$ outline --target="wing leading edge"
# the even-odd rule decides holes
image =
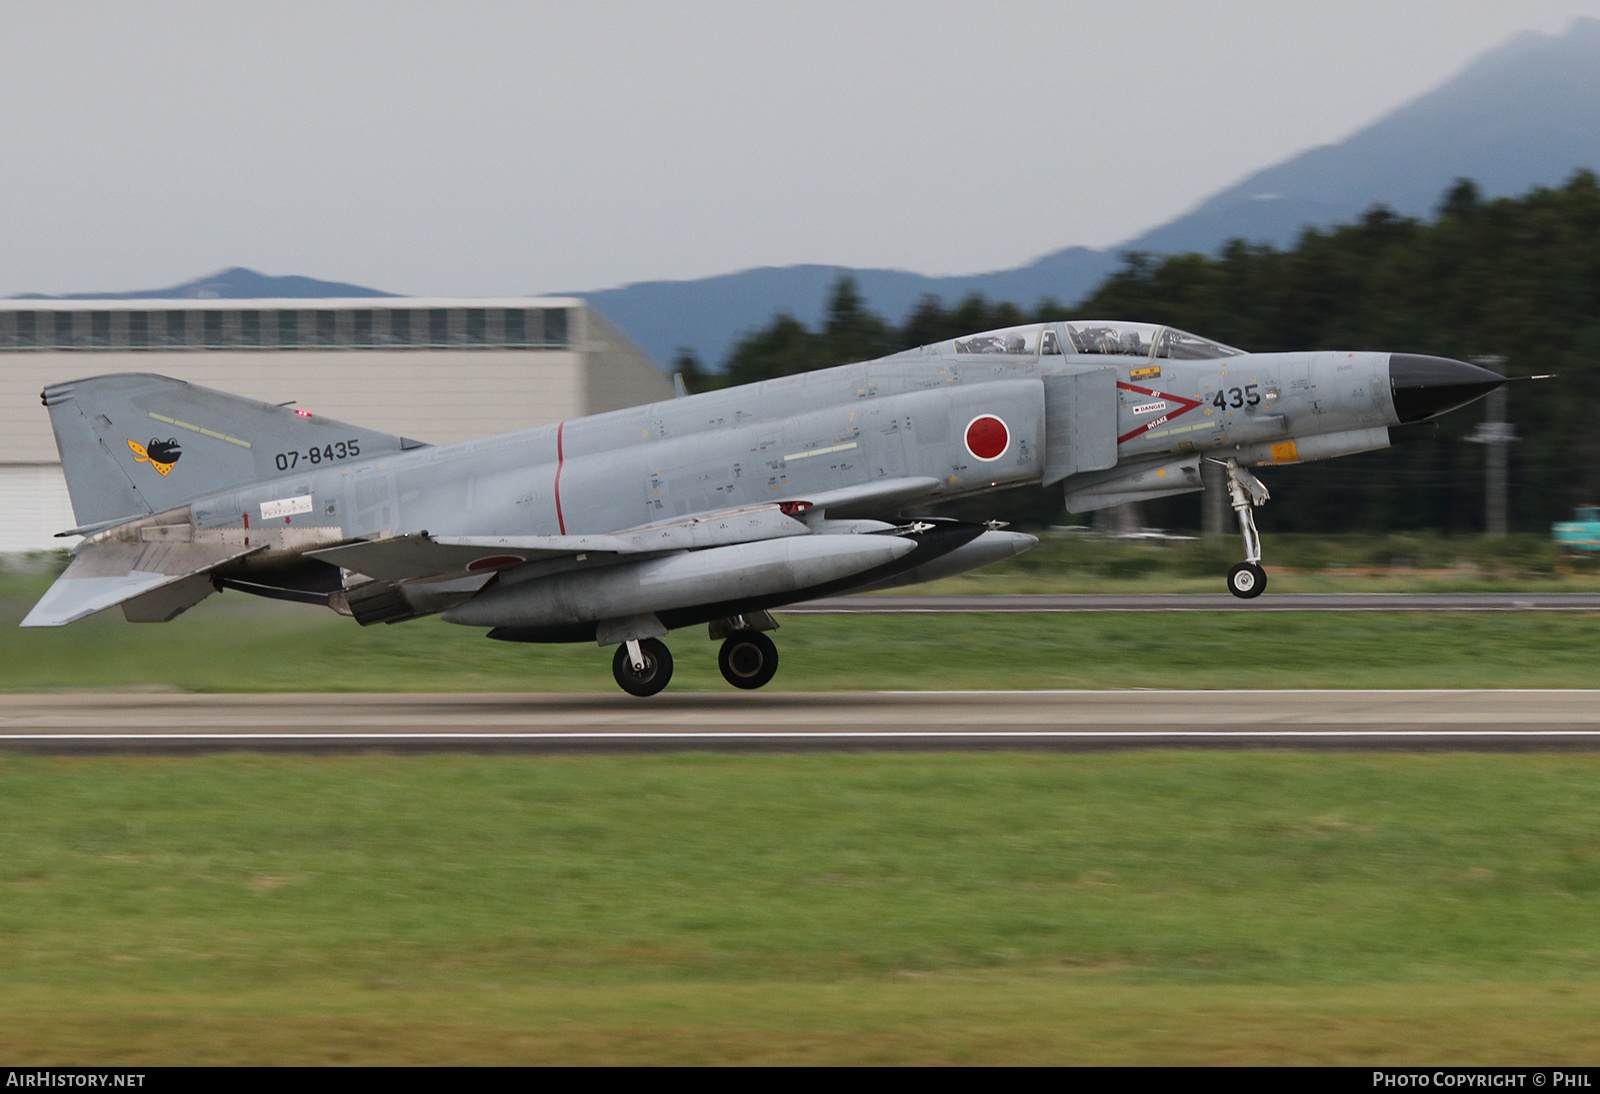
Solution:
[[[411,581],[489,572],[517,565],[583,554],[631,555],[694,549],[809,534],[809,527],[785,513],[781,505],[770,504],[647,526],[617,533],[590,535],[483,536],[430,536],[425,533],[348,544],[307,552],[311,556],[382,581]]]

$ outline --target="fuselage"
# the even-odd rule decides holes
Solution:
[[[420,448],[374,460],[296,459],[293,470],[276,479],[196,500],[192,506],[197,527],[240,527],[263,505],[283,498],[311,498],[310,511],[282,518],[290,526],[321,528],[340,538],[426,532],[436,535],[598,534],[763,502],[796,500],[878,480],[930,480],[918,505],[1042,481],[1047,468],[1047,384],[1091,373],[1115,381],[1091,388],[1096,405],[1078,408],[1079,416],[1115,421],[1113,460],[1063,478],[1067,494],[1139,471],[1209,454],[1236,457],[1244,465],[1294,462],[1386,446],[1390,427],[1399,426],[1388,353],[1357,352],[1239,354],[1203,360],[1172,360],[1139,355],[948,352],[946,343],[876,360],[716,391],[453,445]],[[1003,423],[1003,441],[991,430],[985,447],[973,448],[969,426],[988,417]]]
[[[913,584],[991,564],[1033,546],[1035,537],[987,522],[904,516],[940,502],[1034,483],[1061,484],[1065,506],[1077,512],[1203,489],[1202,461],[1220,462],[1247,556],[1227,576],[1234,596],[1257,597],[1267,582],[1252,511],[1269,492],[1245,467],[1296,463],[1389,446],[1399,429],[1473,400],[1505,378],[1451,359],[1371,352],[1249,353],[1153,324],[1070,321],[987,332],[864,362],[438,447],[158,376],[118,373],[48,386],[43,392],[83,535],[74,560],[21,625],[60,626],[119,603],[130,622],[166,622],[220,588],[324,605],[369,626],[432,614],[512,642],[590,641],[619,648],[612,665],[619,685],[637,696],[657,693],[672,675],[667,633],[701,623],[724,642],[718,667],[736,688],[761,687],[777,668],[770,609],[838,593]],[[152,421],[174,436],[137,441]]]

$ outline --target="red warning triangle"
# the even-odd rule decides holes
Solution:
[[[1124,382],[1117,382],[1118,388],[1161,399],[1169,404],[1169,409],[1118,438],[1118,443],[1122,444],[1147,432],[1201,405],[1201,401],[1159,391]],[[1171,409],[1170,404],[1178,404],[1178,409]]]

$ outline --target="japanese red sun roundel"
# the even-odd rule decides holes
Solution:
[[[992,415],[981,415],[970,422],[966,430],[965,437],[966,446],[971,453],[980,460],[989,461],[997,459],[1005,453],[1009,446],[1009,430],[1001,419]]]

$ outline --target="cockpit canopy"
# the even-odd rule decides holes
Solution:
[[[1062,338],[1068,343],[1064,352],[1072,354],[1102,354],[1183,360],[1210,359],[1241,355],[1244,351],[1170,327],[1144,323],[1088,320],[1062,323],[1041,323],[1017,326],[963,337],[933,347],[937,352],[963,354],[1055,355],[1064,353]]]

